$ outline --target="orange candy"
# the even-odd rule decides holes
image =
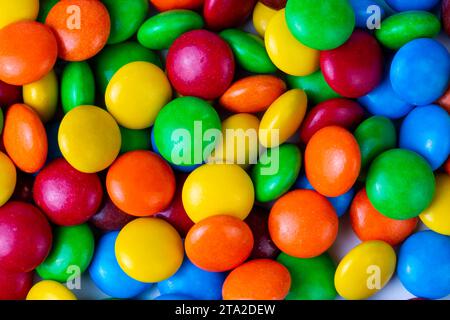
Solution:
[[[3,141],[5,149],[10,157],[18,168],[27,173],[34,173],[40,170],[45,163],[47,157],[48,147],[46,131],[43,124],[40,119],[38,114],[25,104],[15,104],[10,107],[6,114],[3,136]]]
[[[117,159],[109,169],[106,180],[106,185],[108,193],[111,199],[116,206],[123,211],[131,215],[138,216],[149,216],[160,212],[168,207],[175,193],[175,178],[171,168],[161,157],[154,153],[149,151],[133,151],[124,154]]]
[[[25,85],[39,80],[52,70],[57,58],[57,42],[50,28],[40,23],[32,21],[22,21],[8,25],[0,30],[0,80],[13,85]]]
[[[319,130],[310,140],[307,145],[305,153],[305,169],[307,177],[314,189],[323,195],[330,197],[337,197],[349,191],[356,181],[360,172],[361,162],[361,156],[359,146],[356,140],[352,134],[343,128],[335,126],[330,126]]]
[[[358,192],[353,201],[350,210],[350,217],[353,230],[362,241],[379,240],[384,241],[393,246],[401,243],[414,231],[419,220],[415,218],[404,220],[396,220],[386,217],[377,211],[369,201],[365,188]]]
[[[220,104],[228,110],[239,113],[254,113],[264,111],[280,96],[286,91],[286,84],[280,79],[274,76],[266,75],[257,75],[253,76],[250,76],[237,81],[226,91],[220,99]]]
[[[246,223],[236,217],[221,215],[207,218],[199,222],[192,227],[186,236],[185,245],[186,253],[193,264],[202,269],[213,272],[220,272],[230,270],[235,268],[244,262],[249,256],[253,248],[254,241],[252,232]]]
[[[283,300],[287,295],[290,289],[291,283],[291,277],[289,271],[281,264],[275,261],[266,259],[259,259],[250,261],[240,266],[231,272],[227,277],[223,285],[222,294],[224,300]]]
[[[198,8],[203,4],[204,0],[150,0],[150,3],[154,5],[159,11],[166,11],[176,9],[194,9]]]
[[[300,258],[311,258],[319,255],[326,251],[334,242],[336,238],[338,230],[338,217],[332,205],[325,197],[314,191],[301,189],[289,192],[277,200],[271,210],[269,217],[269,229],[270,235],[273,241],[279,249],[289,255]]]
[[[69,61],[81,61],[89,59],[98,53],[106,45],[110,31],[110,17],[106,8],[100,1],[86,0],[61,0],[51,9],[46,19],[46,24],[50,26],[54,29],[58,42],[58,53],[60,58]]]

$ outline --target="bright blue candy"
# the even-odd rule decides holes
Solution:
[[[441,0],[386,0],[386,3],[390,6],[395,10],[400,11],[421,10],[430,10],[434,8],[439,2]]]
[[[380,19],[384,19],[386,12],[385,14],[384,4],[379,0],[350,0],[350,3],[353,8],[355,14],[356,22],[356,26],[360,28],[367,28],[367,21],[373,13],[372,12],[368,12],[368,8],[375,5],[380,9]]]
[[[333,206],[339,218],[347,212],[354,197],[355,192],[353,187],[348,192],[340,196],[336,197],[327,197],[327,198]],[[314,190],[313,186],[312,186],[307,178],[305,174],[300,174],[294,186],[294,189],[303,189]]]
[[[368,94],[358,99],[359,103],[365,107],[371,114],[376,115],[384,116],[391,119],[397,119],[402,117],[409,113],[414,107],[412,104],[406,102],[399,98],[392,88],[390,81],[389,76],[382,81],[380,85],[373,90]]]
[[[160,301],[167,300],[196,300],[191,297],[183,295],[175,294],[167,294],[165,295],[161,295],[155,298],[154,300],[162,300]]]
[[[199,300],[218,300],[222,298],[222,285],[225,280],[226,274],[217,272],[209,272],[201,269],[192,264],[186,256],[182,265],[175,275],[157,284],[159,291],[163,294],[178,294],[190,296]]]
[[[414,151],[422,156],[427,160],[434,170],[438,169],[446,160],[450,153],[450,117],[446,111],[440,107],[435,105],[420,107],[414,109],[404,120],[400,132],[400,147]]]
[[[403,286],[410,292],[418,297],[432,299],[437,299],[442,298],[450,294],[450,236],[445,236],[428,230],[416,233],[410,236],[403,244],[400,249],[398,259],[397,273]]]
[[[109,232],[102,236],[96,247],[95,253],[89,269],[90,276],[97,287],[106,294],[115,298],[131,298],[136,296],[152,286],[153,284],[143,283],[133,279],[127,275],[125,273],[120,267],[116,259],[115,252],[115,242],[119,232],[115,231],[116,232]]]
[[[395,55],[391,65],[390,74],[390,78],[393,89],[401,99],[416,105],[427,105],[432,103],[442,96],[445,92],[448,86],[450,74],[450,56],[445,47],[434,39],[422,38],[411,41],[402,47]]]
[[[51,162],[51,161],[56,159],[62,157],[62,154],[59,148],[58,139],[58,132],[60,124],[60,122],[51,122],[49,123],[45,126],[47,135],[48,143],[48,151],[47,162]]]

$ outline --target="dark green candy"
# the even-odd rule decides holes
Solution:
[[[308,76],[295,76],[287,75],[287,81],[289,88],[294,89],[300,89],[304,90],[307,95],[309,101],[311,101],[313,105],[335,98],[342,97],[332,89],[327,83],[324,78],[323,74],[320,70]]]
[[[284,144],[277,148],[269,149],[261,155],[259,161],[253,168],[251,176],[255,187],[256,199],[261,202],[268,202],[276,199],[281,196],[289,190],[295,182],[299,173],[301,165],[301,154],[298,148],[292,144]],[[270,169],[271,167],[276,169],[271,174]]]
[[[140,44],[150,49],[159,50],[168,49],[177,38],[184,33],[189,31],[203,28],[204,24],[203,18],[196,12],[188,10],[171,10],[166,12],[160,13],[148,19],[139,29],[137,37]]]
[[[149,129],[138,130],[134,130],[122,127],[119,127],[120,129],[122,141],[120,153],[124,153],[136,150],[150,150],[151,146],[151,133]]]
[[[39,13],[37,19],[38,22],[45,23],[47,16],[50,11],[56,3],[57,3],[61,0],[40,0],[39,3]],[[16,0],[11,0],[14,1],[18,1]]]
[[[95,102],[95,82],[93,73],[88,63],[86,62],[72,62],[67,64],[63,71],[61,83],[61,96],[63,111],[66,113],[78,106],[83,105],[93,105]]]

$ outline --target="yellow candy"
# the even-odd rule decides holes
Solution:
[[[237,217],[243,220],[249,215],[254,203],[254,191],[252,182],[249,176],[240,166],[233,164],[205,164],[193,171],[188,177],[183,187],[182,194],[182,199],[184,207],[188,215],[195,223],[208,217],[218,215],[229,215]]]
[[[58,282],[51,280],[44,280],[35,284],[30,290],[27,295],[26,300],[77,300],[76,296],[68,289],[62,284]]]
[[[434,198],[431,204],[427,209],[423,211],[419,217],[426,226],[432,230],[438,233],[445,235],[450,236],[450,176],[443,173],[436,176],[436,190]]]
[[[169,82],[166,76],[162,70],[151,63],[145,62],[132,62],[119,69],[114,75],[108,85],[105,96],[106,104],[108,110],[121,126],[131,129],[143,129],[152,126],[158,113],[164,105],[168,103],[172,96],[172,90]]]
[[[260,36],[264,38],[265,34],[265,32],[270,21],[277,12],[278,11],[267,6],[260,2],[258,2],[255,7],[253,13],[253,24],[255,29]]]
[[[287,141],[299,128],[304,118],[307,107],[307,97],[304,91],[299,89],[292,89],[281,96],[266,110],[260,124],[259,137],[261,145],[267,148],[274,148]],[[278,133],[278,139],[275,137]]]
[[[214,155],[210,160],[210,162],[221,163],[232,163],[246,166],[257,162],[259,148],[258,139],[259,119],[253,115],[245,113],[241,113],[230,116],[222,122],[222,129],[223,141],[216,147]]]
[[[120,266],[127,275],[139,281],[149,283],[162,281],[170,277],[178,270],[182,263],[184,255],[184,250],[182,241],[178,233],[170,224],[163,220],[155,218],[139,218],[127,224],[120,232],[117,238],[115,246],[115,251],[117,260]]]
[[[9,199],[13,193],[16,185],[16,169],[13,163],[9,157],[2,152],[0,152],[0,207],[4,205]]]
[[[99,107],[91,106],[79,106],[68,112],[64,117],[61,123],[58,134],[58,141],[60,149],[64,157],[73,167],[82,172],[91,173],[102,171],[112,164],[119,153],[121,145],[121,136],[119,128],[113,117],[107,112]]]
[[[270,21],[265,34],[265,42],[267,51],[273,63],[281,70],[289,75],[298,76],[305,76],[313,73],[319,69],[319,51],[308,47],[299,42],[290,32],[287,26],[285,18],[285,9],[282,10],[278,11]]]
[[[396,261],[396,254],[392,247],[383,241],[368,241],[360,244],[354,248],[342,259],[337,268],[335,275],[335,286],[338,293],[344,298],[350,300],[358,300],[368,298],[383,288],[389,281],[395,271]]]
[[[39,115],[42,121],[46,122],[53,118],[56,111],[58,100],[58,80],[54,71],[53,70],[43,78],[33,83],[23,86],[23,95],[24,103],[28,105],[34,109]]]
[[[19,21],[26,20],[34,20],[37,18],[39,11],[39,0],[0,0],[0,29],[4,27],[9,24]],[[31,39],[24,39],[24,41],[28,41]]]

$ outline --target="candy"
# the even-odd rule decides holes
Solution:
[[[281,9],[285,7],[287,2],[287,0],[261,0],[261,3],[272,8],[277,9]]]
[[[390,68],[390,79],[395,93],[402,99],[412,104],[419,105],[427,105],[438,99],[446,91],[450,77],[450,58],[449,54],[444,46],[438,42],[432,39],[423,38],[411,41],[402,47],[395,55]],[[434,67],[439,65],[439,69]]]
[[[241,79],[232,84],[220,99],[220,104],[227,109],[233,112],[243,112],[254,113],[264,111],[278,98],[286,91],[286,85],[282,80],[274,76],[268,75],[256,75]]]
[[[122,229],[126,224],[134,219],[134,217],[125,213],[114,205],[110,198],[105,196],[104,202],[101,208],[96,214],[92,216],[89,222],[99,229],[106,231],[114,231]]]
[[[329,100],[340,97],[340,95],[333,90],[326,82],[324,78],[323,74],[320,70],[307,76],[302,76],[298,77],[294,76],[287,76],[287,82],[290,88],[295,89],[300,89],[304,90],[307,95],[308,99],[311,103],[316,104]]]
[[[104,110],[94,106],[79,106],[67,113],[61,123],[58,134],[58,144],[65,159],[76,169],[82,172],[89,173],[98,172],[105,169],[112,164],[120,151],[121,139],[119,127],[112,116]]]
[[[64,282],[74,275],[81,274],[87,269],[91,261],[94,251],[94,236],[88,225],[84,224],[70,227],[57,227],[54,232],[52,249],[44,262],[38,266],[36,270],[39,276],[46,280],[52,280]]]
[[[353,9],[355,14],[355,20],[356,27],[361,28],[366,28],[373,29],[371,28],[381,27],[376,23],[379,22],[377,19],[383,19],[386,15],[386,6],[382,0],[348,0]]]
[[[438,234],[428,230],[419,232],[410,236],[400,248],[397,270],[398,277],[403,285],[408,291],[417,296],[429,299],[439,299],[447,296],[450,292],[450,275],[448,271],[450,267],[450,237]]]
[[[34,20],[37,18],[39,10],[39,0],[30,0],[18,1],[0,0],[0,29],[12,23],[24,20]]]
[[[301,167],[301,154],[299,149],[293,144],[283,144],[281,146],[268,150],[260,156],[258,163],[252,168],[252,179],[255,190],[256,200],[260,202],[268,202],[276,199],[288,191],[295,182]]]
[[[256,0],[204,0],[203,14],[208,28],[214,30],[219,30],[227,28],[236,27],[244,23],[247,18],[251,13],[256,3]]]
[[[224,300],[283,300],[288,293],[291,283],[291,278],[288,270],[281,264],[273,260],[261,259],[257,259],[246,263],[233,270],[227,277],[224,283],[222,291]]]
[[[30,204],[12,201],[0,207],[0,242],[2,245],[0,252],[0,269],[11,272],[29,272],[36,268],[47,256],[50,250],[52,242],[52,235],[50,226],[45,217],[37,208]]]
[[[16,186],[16,178],[17,180],[16,169],[14,164],[9,157],[2,152],[0,152],[0,172],[2,173],[0,176],[0,207],[4,205],[10,198],[12,196]]]
[[[58,80],[54,71],[50,71],[46,76],[41,79],[37,81],[23,86],[23,97],[24,103],[31,107],[40,117],[43,122],[46,122],[53,118],[56,112],[58,101]]]
[[[137,281],[129,277],[120,267],[116,259],[115,252],[115,244],[119,232],[109,232],[101,237],[96,247],[95,254],[89,267],[89,274],[96,286],[103,292],[111,297],[125,299],[134,297],[150,287],[151,285]]]
[[[439,99],[436,103],[446,110],[446,111],[450,113],[450,86],[441,98],[439,98]]]
[[[337,268],[335,276],[335,286],[338,293],[347,300],[355,300],[366,299],[373,295],[383,288],[388,282],[394,273],[396,264],[396,254],[392,247],[383,241],[367,241],[360,244],[354,248],[342,259]]]
[[[20,86],[16,86],[8,84],[0,80],[0,108],[3,106],[8,106],[21,102],[22,96],[22,89]]]
[[[199,7],[203,4],[204,0],[150,0],[151,3],[160,11],[166,11],[176,9],[195,9]]]
[[[318,256],[327,250],[333,243],[337,235],[338,227],[338,219],[334,209],[326,198],[314,191],[308,190],[295,190],[286,194],[277,200],[271,210],[269,218],[269,229],[271,237],[278,248],[285,253],[298,258],[310,258]]]
[[[33,274],[32,272],[24,273],[26,272],[12,272],[0,270],[0,300],[23,300],[32,286]]]
[[[68,64],[67,64],[63,71],[61,81],[61,100],[64,113],[66,113],[78,106],[83,105],[93,105],[95,101],[95,82],[93,73],[88,63],[86,62],[73,62]]]
[[[236,217],[221,215],[217,215],[206,218],[197,223],[191,228],[186,237],[185,244],[186,255],[188,256],[191,262],[201,269],[212,272],[221,272],[231,270],[242,264],[249,256],[253,248],[254,241],[252,233],[249,227],[243,221]],[[209,254],[212,252],[216,253],[213,255]]]
[[[386,3],[390,6],[397,11],[419,10],[430,10],[435,6],[438,4],[439,0],[386,0]]]
[[[305,169],[307,178],[316,191],[328,197],[337,197],[349,191],[354,184],[360,172],[361,162],[361,156],[358,144],[355,138],[347,130],[334,126],[326,127],[318,131],[309,141],[306,147],[305,156]]]
[[[49,280],[44,280],[35,284],[30,290],[27,295],[26,300],[77,300],[76,296],[62,284],[55,281]]]
[[[204,24],[203,19],[198,13],[187,10],[172,10],[158,14],[150,18],[141,25],[138,32],[137,39],[144,47],[151,49],[159,50],[168,49],[176,39],[184,33],[193,30],[202,29]]]
[[[289,293],[286,298],[286,300],[333,300],[336,298],[337,294],[334,284],[334,276],[336,267],[334,262],[327,253],[321,255],[313,258],[305,259],[292,257],[284,253],[281,253],[276,260],[287,268],[291,276],[291,287]]]
[[[218,215],[232,215],[243,220],[249,215],[254,203],[254,191],[252,181],[246,172],[236,164],[210,164],[208,165],[203,165],[193,171],[188,177],[183,187],[182,196],[184,208],[192,221],[197,222],[211,216]]]
[[[269,23],[265,33],[265,44],[268,55],[277,68],[290,75],[297,76],[305,76],[314,73],[319,67],[319,51],[308,47],[296,40],[290,32],[286,23],[285,12],[285,8],[276,13]]]
[[[61,158],[50,163],[40,171],[36,178],[33,188],[33,197],[35,202],[53,223],[65,226],[74,226],[86,222],[91,216],[97,212],[102,200],[103,192],[100,180],[95,173],[83,173],[76,170],[65,160]]]
[[[319,50],[329,50],[337,48],[345,42],[349,38],[353,31],[355,24],[355,15],[352,8],[347,0],[291,0],[287,3],[286,10],[286,18],[289,29],[292,33],[300,42],[309,47]]]
[[[121,137],[122,144],[121,145],[120,153],[125,153],[130,151],[141,150],[149,150],[151,147],[151,134],[150,130],[146,129],[137,130],[120,127]]]
[[[132,62],[120,68],[111,79],[106,89],[105,98],[107,109],[120,125],[130,129],[143,129],[152,126],[158,113],[164,105],[168,103],[172,96],[172,90],[169,82],[163,71],[152,63],[144,62]]]
[[[418,216],[431,202],[433,198],[435,190],[435,179],[430,166],[424,159],[412,151],[400,149],[393,149],[383,153],[374,160],[369,169],[366,184],[368,198],[374,207],[382,214],[393,219],[404,220]]]
[[[417,108],[410,112],[403,122],[400,131],[400,135],[399,144],[401,148],[408,149],[414,151],[426,159],[434,171],[442,166],[450,154],[450,117],[448,113],[438,106],[432,105]]]
[[[281,95],[278,99],[274,101],[264,114],[259,127],[259,137],[261,145],[268,148],[274,148],[287,141],[297,131],[305,116],[307,105],[307,98],[304,91],[297,89],[292,89]]]
[[[258,1],[254,9],[252,19],[254,28],[260,36],[264,38],[265,32],[270,21],[272,17],[276,14],[277,10],[265,5],[262,2]]]
[[[6,26],[0,30],[0,80],[13,85],[22,85],[31,83],[39,80],[49,72],[53,67],[57,58],[57,43],[54,35],[49,27],[37,22],[31,21],[20,21]],[[29,41],[22,41],[25,39],[33,39]]]
[[[442,16],[444,31],[448,34],[446,35],[450,35],[450,1],[448,0],[443,0],[442,3]]]
[[[194,30],[186,33],[176,39],[170,48],[167,57],[167,73],[171,83],[178,92],[184,96],[194,96],[208,100],[217,98],[225,92],[233,80],[235,69],[235,64],[232,51],[226,42],[217,35],[211,32],[204,30]]]
[[[126,225],[119,233],[116,240],[115,249],[115,254],[120,267],[130,277],[141,282],[149,283],[162,281],[171,277],[178,270],[182,263],[183,259],[183,246],[182,241],[175,229],[166,222],[160,219],[154,218],[139,218]]]
[[[55,4],[48,14],[45,23],[52,28],[58,41],[58,55],[61,59],[69,61],[81,61],[86,60],[96,55],[105,45],[109,37],[111,25],[110,17],[107,9],[100,1],[82,0],[62,0]],[[123,10],[120,14],[123,15]]]
[[[264,41],[251,33],[247,33],[237,29],[228,29],[221,32],[220,35],[230,46],[236,58],[237,63],[245,70],[255,73],[273,73],[277,71],[277,69],[270,59],[265,49]]]
[[[60,0],[39,0],[39,13],[37,19],[38,22],[45,23],[46,18],[48,14],[53,7]]]
[[[34,173],[40,170],[46,161],[48,149],[47,136],[43,125],[38,115],[28,106],[24,104],[15,104],[9,108],[6,114],[3,132],[3,142],[8,155],[18,168],[27,173]]]
[[[382,81],[383,58],[381,49],[375,38],[369,34],[360,30],[356,30],[347,41],[345,44],[334,50],[322,51],[320,55],[320,65],[325,79],[332,89],[344,97],[357,98],[365,95],[370,92]]]

